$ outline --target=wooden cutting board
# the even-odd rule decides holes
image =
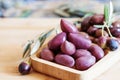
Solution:
[[[21,59],[23,48],[22,48],[25,42],[27,42],[27,40],[30,40],[34,38],[42,32],[46,31],[51,28],[59,26],[59,22],[60,20],[59,18],[55,19],[57,18],[52,19],[54,18],[49,19],[42,18],[38,19],[0,19],[0,79],[5,80],[59,80],[57,79],[44,74],[33,71],[31,71],[31,74],[23,76],[20,75],[17,69],[19,63]],[[120,71],[120,62],[119,60],[116,64],[111,67],[108,71],[104,73],[100,76],[95,79],[96,80],[120,80],[120,75],[119,77]],[[75,19],[67,19],[71,21],[77,20]],[[120,57],[119,55],[118,57]]]

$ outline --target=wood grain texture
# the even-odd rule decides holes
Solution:
[[[59,23],[60,19],[48,19],[43,18],[39,19],[0,19],[0,79],[5,80],[59,80],[55,78],[41,73],[39,73],[35,71],[31,71],[31,74],[23,76],[21,76],[17,70],[18,65],[21,59],[23,49],[22,48],[22,47],[26,41],[34,38],[34,37],[44,31],[46,31],[51,28],[54,27],[59,26]],[[109,70],[102,74],[94,80],[120,80],[120,75],[119,77],[120,71],[120,61],[119,61],[112,66]],[[90,74],[94,76],[97,72],[93,74]],[[76,20],[74,19],[67,19],[70,20]],[[119,55],[118,57],[120,57]],[[111,64],[110,62],[109,64]],[[106,67],[105,65],[104,67]],[[111,61],[112,63],[112,60]]]

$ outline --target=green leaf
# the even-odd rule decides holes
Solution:
[[[108,22],[109,18],[109,10],[108,5],[106,5],[104,6],[104,10],[105,22],[109,23]]]
[[[94,27],[99,28],[101,28],[105,26],[103,25],[94,25]]]
[[[41,43],[40,42],[38,39],[31,50],[30,55],[34,54],[39,48]]]
[[[35,43],[34,44],[34,45],[31,50],[30,55],[34,54],[39,48],[41,43],[40,42],[38,38]],[[41,32],[40,37],[43,36],[44,33],[42,33]]]
[[[30,55],[34,54],[43,44],[48,36],[49,36],[54,29],[49,30],[47,33],[42,33],[39,38],[38,38],[36,42],[31,50]]]
[[[105,21],[109,27],[111,25],[113,13],[113,5],[111,1],[110,1],[108,5],[107,3],[104,7],[104,11]]]
[[[42,45],[46,39],[52,32],[54,29],[54,28],[48,31],[48,32],[44,34],[40,37],[38,38],[41,43],[40,47],[41,45],[42,47]]]
[[[28,52],[30,48],[32,43],[29,41],[25,44],[25,45],[23,53],[23,57],[22,55],[23,59],[27,53]]]
[[[110,0],[109,7],[109,18],[108,25],[111,25],[113,13],[113,5],[111,1]]]
[[[31,49],[31,45],[30,47],[25,54],[23,58],[25,59],[26,58],[30,56]]]
[[[41,41],[47,38],[51,33],[54,29],[54,28],[50,30],[46,33],[42,33],[44,34],[38,38],[39,40],[40,41]]]

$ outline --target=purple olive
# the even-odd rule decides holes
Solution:
[[[78,29],[70,22],[64,19],[61,19],[61,24],[60,22],[61,28],[61,29],[63,32],[70,33],[78,33]]]
[[[100,47],[104,49],[106,47],[107,37],[103,36],[102,36],[98,38],[97,43]]]
[[[119,20],[114,22],[112,24],[113,27],[120,28],[120,21]]]
[[[120,38],[120,27],[113,27],[111,28],[110,29],[110,30],[113,36],[118,37]]]
[[[30,64],[26,62],[22,62],[22,64],[21,62],[18,68],[19,72],[23,75],[28,74],[29,73],[31,69],[31,65]]]
[[[81,30],[83,31],[87,31],[90,26],[90,22],[89,24],[91,17],[87,17],[82,21],[81,26]]]
[[[116,48],[117,50],[119,46],[119,42],[115,39],[111,38],[109,39],[108,39],[106,44],[108,48],[112,51],[116,50]]]
[[[88,51],[84,49],[77,49],[75,53],[74,55],[73,53],[73,57],[76,59],[83,56],[91,55],[92,54]]]
[[[88,34],[94,36],[95,35],[95,31],[99,28],[93,27],[95,26],[90,26],[87,31]]]
[[[54,59],[54,53],[50,50],[47,48],[43,48],[41,52],[40,53],[40,58],[50,61],[53,61]]]
[[[102,14],[95,14],[91,17],[90,22],[90,24],[95,25],[102,25],[104,21],[104,15]]]
[[[104,57],[104,52],[102,48],[95,44],[93,44],[93,46],[92,44],[88,50],[91,52],[92,55],[96,57],[97,61]]]
[[[61,45],[66,39],[66,33],[64,32],[60,32],[62,33],[57,34],[48,44],[49,49],[53,51],[55,51],[59,50]]]
[[[84,38],[88,38],[89,40],[89,35],[85,32],[79,32],[78,34],[84,37]]]
[[[95,33],[95,37],[97,37],[97,38],[102,36],[102,29],[97,29]],[[108,37],[109,35],[108,34],[104,29],[103,31],[103,36]]]
[[[75,63],[74,59],[70,56],[65,54],[57,54],[55,57],[55,62],[62,65],[69,67],[73,67]]]
[[[68,41],[65,41],[61,46],[61,51],[66,54],[69,55],[71,55],[75,53],[76,49],[74,44]]]
[[[89,36],[89,38],[94,44],[95,40],[95,37],[91,36]]]
[[[88,49],[91,45],[92,44],[90,39],[88,39],[80,35],[81,34],[70,33],[68,36],[68,40],[73,43],[76,47],[78,49]]]
[[[90,56],[83,56],[76,59],[76,64],[75,62],[76,69],[80,70],[84,71],[82,70],[87,70],[89,68],[93,65],[95,64],[96,60],[96,58],[95,57],[91,55],[92,56],[88,55]]]

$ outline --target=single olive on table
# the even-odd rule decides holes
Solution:
[[[25,62],[21,62],[19,65],[18,69],[19,71],[22,75],[26,75],[26,74],[30,73],[31,69],[31,65],[29,63]]]

